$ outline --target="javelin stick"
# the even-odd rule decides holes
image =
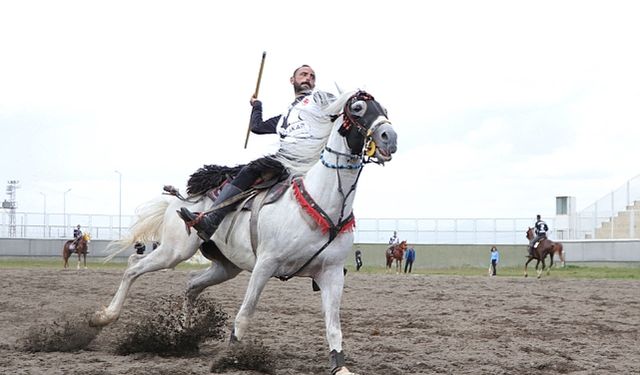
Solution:
[[[260,84],[266,56],[266,51],[264,51],[262,55],[261,63],[257,80],[255,91],[253,97],[257,99],[259,91]],[[249,137],[251,128],[251,124],[250,122],[247,131],[244,145],[244,149],[248,148],[247,147]]]

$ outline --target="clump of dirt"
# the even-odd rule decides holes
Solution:
[[[276,357],[262,342],[256,341],[250,341],[246,342],[238,342],[234,343],[225,351],[219,354],[217,358],[212,363],[210,371],[214,373],[219,373],[224,372],[229,369],[258,371],[267,374],[276,374]]]
[[[115,351],[120,355],[126,355],[134,353],[153,353],[161,355],[169,355],[178,356],[198,353],[200,344],[208,340],[218,340],[223,338],[224,334],[223,329],[229,316],[222,311],[221,307],[210,300],[199,298],[195,301],[190,315],[186,318],[183,309],[183,296],[171,295],[149,304],[142,315],[149,318],[143,321],[129,324],[125,327],[125,334],[121,335]]]
[[[100,328],[90,326],[88,316],[76,316],[62,322],[54,321],[50,324],[44,325],[33,326],[28,329],[26,334],[19,342],[19,347],[23,350],[29,352],[71,352],[84,349],[93,341],[100,331]]]

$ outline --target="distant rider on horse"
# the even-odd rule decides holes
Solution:
[[[263,121],[262,116],[262,103],[253,96],[250,101],[252,108],[250,126],[252,132],[258,134],[278,134],[280,138],[279,149],[275,154],[266,156],[253,161],[243,167],[231,182],[225,183],[215,201],[216,205],[226,201],[249,189],[253,185],[262,178],[278,176],[282,176],[292,171],[296,173],[304,173],[317,161],[329,135],[328,131],[320,131],[310,126],[316,119],[325,117],[324,109],[336,99],[332,94],[320,91],[314,91],[316,78],[315,73],[309,65],[302,65],[293,72],[290,82],[293,86],[295,99],[283,114]],[[234,203],[210,212],[202,213],[192,212],[183,206],[177,214],[186,222],[187,226],[195,228],[202,239],[208,242],[226,215],[234,209]],[[309,151],[317,148],[317,154],[310,158]]]
[[[72,243],[71,249],[74,250],[75,250],[80,240],[83,236],[83,232],[81,230],[81,225],[78,224],[73,233],[74,239]]]
[[[541,215],[538,214],[536,217],[537,221],[534,225],[534,231],[536,235],[534,239],[531,242],[529,246],[529,256],[533,258],[534,249],[535,245],[540,241],[547,238],[546,233],[548,231],[548,227],[546,223],[541,219]]]
[[[394,247],[395,248],[398,244],[399,246],[400,241],[397,235],[397,231],[394,231],[392,237],[390,237],[389,242],[389,246],[387,251],[389,255],[392,255]]]

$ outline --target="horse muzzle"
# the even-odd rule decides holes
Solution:
[[[386,122],[377,126],[372,135],[370,151],[372,151],[372,158],[376,160],[380,164],[384,164],[392,159],[392,154],[397,151],[397,133],[393,129],[390,123]]]

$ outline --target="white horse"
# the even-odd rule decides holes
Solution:
[[[268,280],[273,277],[287,279],[296,276],[312,278],[320,289],[330,356],[331,374],[352,374],[346,367],[342,347],[342,335],[339,316],[344,280],[343,267],[353,245],[353,233],[349,230],[353,224],[352,209],[357,183],[364,164],[371,161],[380,164],[389,161],[396,150],[397,136],[384,110],[370,94],[360,92],[342,95],[326,110],[331,116],[326,125],[332,128],[320,160],[277,201],[263,207],[259,214],[256,253],[252,250],[250,235],[250,212],[242,211],[232,218],[233,214],[227,215],[212,239],[220,250],[209,268],[194,276],[188,281],[185,306],[189,306],[204,289],[233,278],[244,270],[252,272],[243,302],[235,318],[231,339],[240,341],[244,337],[260,296]],[[205,211],[214,205],[208,198],[191,203],[170,197],[149,203],[132,228],[132,238],[126,239],[120,251],[135,241],[161,237],[159,248],[143,257],[131,260],[125,272],[119,288],[108,307],[96,312],[92,319],[92,325],[104,326],[118,319],[128,291],[135,279],[145,273],[174,267],[194,255],[203,241],[194,233],[187,234],[183,222],[175,212],[184,205],[193,211]]]

